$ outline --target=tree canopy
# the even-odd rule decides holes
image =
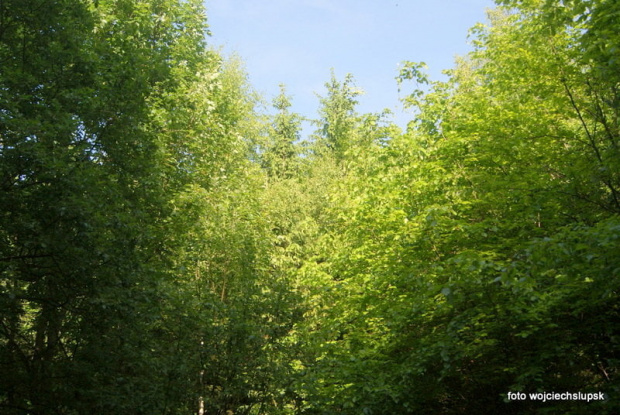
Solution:
[[[487,21],[471,28],[472,52],[456,60],[445,81],[431,80],[423,63],[406,61],[396,79],[412,118],[404,131],[390,121],[389,111],[363,114],[356,109],[361,92],[351,74],[340,80],[333,74],[319,100],[314,133],[305,138],[301,124],[310,117],[295,113],[284,84],[269,111],[261,111],[261,98],[253,91],[239,59],[225,57],[208,46],[208,24],[201,0],[0,0],[0,414],[304,414],[617,413],[620,408],[620,301],[620,6],[613,0],[498,0]],[[536,399],[534,393],[590,394],[604,399]]]

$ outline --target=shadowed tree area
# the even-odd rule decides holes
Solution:
[[[356,110],[359,90],[351,74],[339,81],[333,74],[319,100],[315,132],[305,138],[285,86],[273,101],[272,115],[262,114],[241,63],[209,49],[205,7],[197,0],[0,0],[0,414],[92,414],[487,414],[613,414],[619,412],[620,158],[620,6],[613,0],[498,0],[486,23],[471,28],[474,51],[458,59],[445,82],[429,80],[423,63],[406,62],[396,79],[412,118],[405,132],[389,121],[389,112],[361,114]],[[530,395],[544,392],[604,395],[588,402],[570,394],[541,401]]]

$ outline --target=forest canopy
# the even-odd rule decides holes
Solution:
[[[206,7],[198,0],[1,0],[0,9],[0,413],[9,415],[148,414],[250,415],[267,414],[615,414],[620,408],[620,3],[614,0],[498,0],[487,21],[472,28],[473,51],[458,59],[444,82],[428,78],[423,62],[404,62],[396,83],[406,95],[402,104],[413,111],[406,130],[395,125],[386,112],[359,113],[354,75],[327,80],[313,123],[315,131],[307,136],[283,84],[269,111],[262,110],[241,63],[210,48]],[[537,400],[530,393],[568,393],[577,398]],[[581,400],[579,393],[604,399]]]

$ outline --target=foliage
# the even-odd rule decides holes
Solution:
[[[300,133],[302,118],[298,114],[290,113],[289,109],[292,105],[290,97],[286,95],[285,85],[280,84],[280,93],[273,101],[273,107],[277,112],[274,117],[268,132],[268,142],[262,152],[261,157],[263,167],[265,168],[269,175],[281,178],[291,178],[294,174],[296,170],[296,164],[295,159],[299,152],[297,148],[300,137]]]
[[[8,414],[92,414],[190,413],[209,414],[608,413],[618,412],[620,237],[620,182],[617,1],[605,0],[506,0],[470,33],[474,50],[457,61],[444,83],[429,79],[423,63],[405,62],[397,78],[401,91],[413,80],[418,86],[402,100],[415,114],[404,132],[389,122],[389,113],[359,114],[353,75],[338,81],[333,72],[319,106],[316,133],[303,142],[301,123],[283,86],[273,102],[274,115],[257,115],[255,95],[237,58],[224,59],[206,46],[207,23],[200,2],[189,0],[6,1],[0,2],[0,367],[0,412]],[[603,402],[510,400],[508,392],[565,392],[605,392]]]
[[[318,128],[315,139],[319,147],[317,150],[320,154],[324,148],[331,152],[338,158],[342,158],[352,143],[353,138],[351,136],[357,124],[357,114],[355,111],[355,107],[358,103],[356,99],[362,92],[354,86],[354,80],[352,74],[347,74],[344,81],[340,82],[336,77],[334,71],[332,70],[330,81],[325,84],[327,91],[327,95],[320,98],[321,107],[319,109],[319,113],[320,119],[316,121]]]
[[[331,215],[337,218],[329,232],[338,234],[327,267],[333,279],[324,283],[327,290],[339,290],[332,306],[321,316],[318,351],[307,372],[307,404],[302,413],[548,413],[614,413],[617,393],[617,261],[612,253],[617,251],[617,165],[614,94],[616,83],[596,75],[600,69],[591,48],[581,46],[595,42],[592,34],[597,18],[561,19],[562,30],[554,30],[545,8],[501,9],[490,13],[490,25],[473,28],[475,51],[459,61],[448,82],[433,82],[422,72],[424,64],[406,63],[399,75],[401,87],[411,78],[429,91],[416,90],[403,101],[418,110],[408,132],[400,137],[395,130],[384,146],[365,147],[359,158],[349,159],[348,174],[332,194]],[[553,402],[543,405],[536,401],[508,402],[508,391],[559,391],[605,391],[608,399],[602,403]]]
[[[248,186],[258,186],[247,160],[249,144],[243,135],[252,135],[252,98],[241,71],[207,49],[204,40],[206,26],[201,4],[195,1],[64,1],[44,2],[32,0],[1,3],[0,147],[2,192],[0,286],[0,364],[5,375],[0,382],[0,404],[3,413],[186,413],[202,406],[212,413],[224,413],[232,408],[251,408],[272,399],[264,385],[272,375],[264,339],[279,338],[281,307],[265,291],[280,283],[262,278],[266,254],[259,220],[252,233],[241,218],[259,214]],[[234,301],[226,301],[229,292],[234,293]]]

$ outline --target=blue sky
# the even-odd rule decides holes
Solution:
[[[467,38],[468,30],[476,23],[485,21],[485,9],[494,7],[493,0],[205,0],[212,37],[208,41],[212,45],[221,47],[225,55],[238,54],[244,62],[251,83],[269,103],[278,92],[280,83],[284,83],[293,99],[293,110],[311,118],[315,117],[319,102],[316,94],[324,95],[324,84],[330,79],[330,69],[334,68],[337,77],[342,80],[347,73],[353,74],[357,86],[365,92],[358,107],[359,112],[378,112],[385,108],[392,109],[397,124],[404,125],[409,117],[402,113],[397,85],[395,79],[400,63],[405,60],[426,62],[432,79],[442,79],[441,70],[452,68],[455,56],[466,54],[470,47]]]

